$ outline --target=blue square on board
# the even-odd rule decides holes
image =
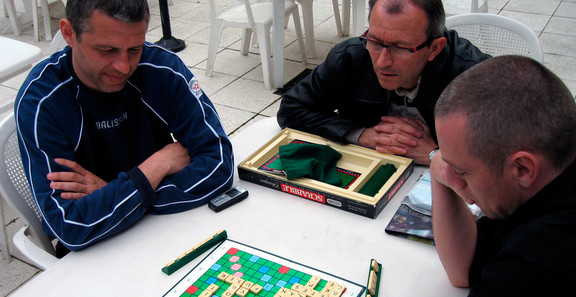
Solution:
[[[208,284],[212,284],[216,283],[218,279],[213,277],[211,277],[205,282]]]

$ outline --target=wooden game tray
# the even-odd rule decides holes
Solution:
[[[414,163],[412,159],[387,154],[383,154],[371,149],[349,144],[345,145],[330,141],[321,137],[292,129],[286,128],[238,165],[238,171],[240,179],[248,181],[328,205],[371,218],[376,218],[385,206],[413,171]],[[283,175],[279,175],[258,169],[279,153],[279,146],[288,144],[296,140],[305,142],[330,146],[343,155],[336,166],[360,174],[346,189],[308,178],[298,178],[289,180]],[[360,188],[366,184],[379,167],[388,163],[392,164],[398,169],[373,197],[359,193]]]

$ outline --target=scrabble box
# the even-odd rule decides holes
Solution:
[[[238,171],[240,179],[245,180],[314,201],[320,203],[371,218],[376,218],[409,176],[410,176],[414,168],[414,160],[398,156],[380,153],[374,150],[350,144],[343,145],[312,134],[286,128],[238,165]],[[279,157],[279,147],[292,143],[309,143],[329,146],[339,152],[342,156],[336,164],[336,168],[343,181],[343,186],[336,186],[309,178],[303,177],[288,180],[279,168],[275,168],[274,164]],[[359,193],[369,185],[373,185],[378,179],[379,170],[391,163],[397,170],[386,180],[381,180],[382,186],[376,189],[374,196]]]

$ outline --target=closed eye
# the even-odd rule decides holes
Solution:
[[[467,174],[465,171],[460,171],[453,168],[452,169],[453,171],[456,175],[463,176]]]

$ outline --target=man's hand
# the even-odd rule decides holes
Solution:
[[[452,170],[442,157],[442,149],[435,154],[430,166],[432,190],[432,223],[435,243],[438,254],[449,279],[452,284],[457,287],[469,287],[468,280],[469,272],[474,255],[477,235],[476,225],[476,221],[466,204],[450,186],[456,186],[454,179],[450,177],[450,170]]]
[[[381,118],[381,122],[375,126],[364,130],[359,139],[359,145],[372,148],[380,152],[405,156],[414,159],[416,163],[427,165],[429,164],[428,154],[437,146],[432,137],[428,127],[422,120],[397,115],[393,116],[385,116]]]
[[[177,173],[190,164],[191,160],[188,149],[178,142],[175,142],[167,145],[163,148],[155,153],[138,166],[139,168],[147,178],[153,189],[156,189],[164,177]]]
[[[59,158],[53,160],[58,164],[68,168],[72,170],[72,172],[52,172],[47,174],[47,179],[51,181],[50,187],[55,190],[63,191],[60,196],[64,199],[79,199],[107,185],[105,181],[84,168],[76,162],[70,160]]]

